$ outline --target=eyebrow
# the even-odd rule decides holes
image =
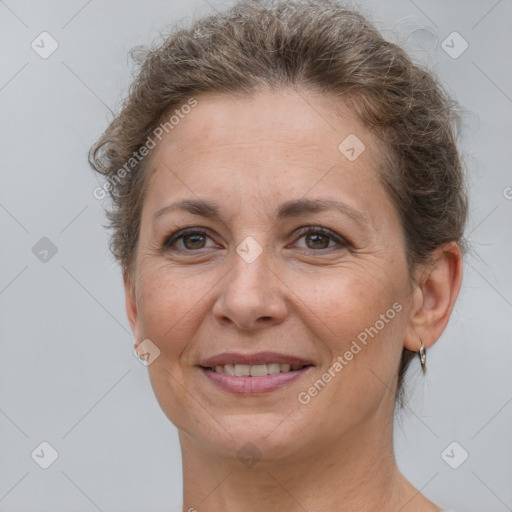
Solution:
[[[301,199],[288,201],[282,204],[277,211],[276,220],[301,216],[310,213],[315,213],[331,209],[337,210],[343,214],[362,224],[369,224],[368,218],[362,213],[347,204],[337,200],[324,198],[314,199],[307,199],[303,198]],[[172,203],[160,209],[153,214],[153,219],[155,220],[170,211],[177,209],[183,210],[195,215],[207,218],[214,218],[224,221],[224,219],[217,204],[211,201],[192,199],[184,199],[179,201]]]

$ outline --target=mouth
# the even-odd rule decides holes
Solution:
[[[238,394],[258,394],[271,392],[290,384],[311,370],[313,364],[309,361],[293,356],[268,352],[250,355],[234,354],[222,354],[209,359],[200,364],[199,368],[205,377],[217,387],[225,391]]]

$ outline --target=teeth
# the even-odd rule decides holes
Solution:
[[[247,365],[243,365],[235,364],[234,367],[234,375],[237,376],[249,376],[250,374],[250,370],[251,366]]]
[[[280,364],[276,363],[271,363],[266,365],[267,367],[268,374],[273,375],[271,374],[276,374],[280,373]]]
[[[253,365],[235,364],[217,365],[212,369],[218,373],[223,373],[240,377],[245,376],[259,377],[281,373],[285,373],[303,368],[303,365],[297,365],[273,363],[266,364]]]
[[[251,365],[250,368],[250,375],[255,377],[268,375],[267,367],[266,363],[261,365]]]

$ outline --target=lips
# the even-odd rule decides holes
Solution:
[[[311,361],[296,356],[271,352],[263,352],[255,354],[248,354],[226,353],[215,356],[202,361],[199,367],[203,374],[213,383],[224,390],[239,394],[264,393],[276,390],[292,382],[311,369],[312,365]]]

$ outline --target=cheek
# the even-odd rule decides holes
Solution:
[[[208,298],[207,290],[212,286],[205,275],[194,275],[190,272],[178,272],[165,264],[148,262],[140,270],[138,284],[139,318],[143,337],[149,339],[156,344],[160,351],[159,357],[148,367],[149,378],[156,398],[161,408],[171,422],[177,427],[186,431],[189,425],[190,417],[194,417],[194,424],[204,421],[200,410],[195,412],[194,403],[187,391],[187,381],[186,368],[183,362],[195,333],[203,318],[205,305]]]
[[[345,351],[360,333],[364,333],[378,322],[379,334],[389,334],[393,323],[398,314],[391,306],[399,300],[400,294],[396,283],[389,279],[375,278],[368,266],[363,270],[348,266],[344,268],[337,268],[326,274],[317,273],[309,278],[303,276],[295,281],[293,291],[300,300],[296,304],[303,304],[303,318],[311,318],[310,329],[317,334],[318,338],[326,344],[334,357]],[[375,274],[382,277],[382,269]],[[384,314],[384,320],[380,319]]]
[[[353,421],[370,414],[382,400],[391,400],[392,394],[388,391],[393,387],[400,359],[404,323],[405,307],[400,289],[401,280],[398,274],[388,275],[379,265],[366,265],[359,268],[355,266],[336,269],[328,275],[307,279],[301,278],[294,290],[301,299],[304,305],[300,316],[312,318],[308,328],[314,335],[321,349],[326,356],[326,364],[322,370],[323,376],[330,382],[322,390],[312,406],[316,412],[326,407],[331,410],[334,423],[343,421],[348,409],[354,414]],[[315,393],[316,381],[312,381],[310,390]]]
[[[311,322],[309,327],[326,355],[326,364],[322,370],[322,375],[314,378],[303,391],[313,397],[311,406],[314,417],[321,417],[323,422],[332,423],[334,432],[336,424],[355,425],[376,410],[381,402],[393,400],[391,390],[396,379],[402,348],[402,335],[404,327],[405,307],[398,280],[394,281],[389,275],[387,279],[376,279],[367,266],[366,272],[360,273],[353,268],[339,269],[331,275],[306,281],[302,279],[296,290],[304,304],[303,312],[309,311]],[[332,412],[328,420],[319,412],[328,409]],[[329,382],[324,386],[316,384],[323,377]],[[347,419],[347,411],[351,411],[351,418]]]
[[[153,341],[159,348],[163,357],[168,359],[167,363],[175,364],[199,325],[208,299],[208,292],[215,284],[216,280],[207,278],[205,273],[193,275],[190,271],[181,273],[171,270],[164,264],[158,264],[143,270],[140,275],[139,286],[139,318],[141,323],[143,336]]]

